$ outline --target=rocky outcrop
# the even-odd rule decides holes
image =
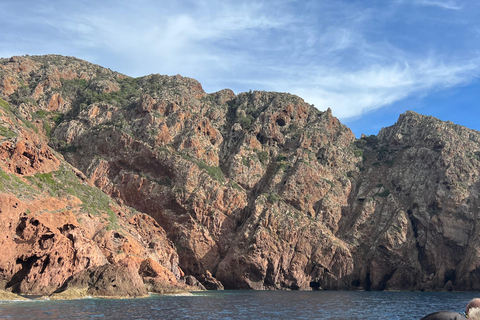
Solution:
[[[475,290],[479,288],[476,224],[478,210],[480,141],[478,132],[411,112],[402,115],[394,126],[383,129],[378,136],[357,138],[328,111],[321,112],[291,94],[253,91],[236,95],[228,89],[207,95],[196,80],[177,76],[152,75],[134,79],[77,59],[58,56],[18,57],[0,60],[0,91],[3,116],[1,135],[0,161],[7,183],[6,193],[21,209],[12,216],[5,234],[16,235],[14,249],[27,253],[2,259],[11,263],[2,267],[8,288],[22,292],[54,292],[64,281],[68,291],[112,296],[124,291],[103,285],[98,293],[95,284],[106,269],[138,274],[143,283],[131,276],[132,284],[119,280],[119,287],[135,286],[134,295],[141,296],[146,290],[164,292],[187,285],[210,289],[276,289]],[[86,188],[80,195],[55,187],[71,176],[76,187]],[[72,264],[53,279],[50,271],[59,269],[57,253]],[[94,185],[116,202],[103,195],[102,201],[88,202]],[[14,186],[23,183],[36,190],[18,194]],[[45,211],[46,199],[55,199],[58,209]],[[83,257],[79,248],[90,248]],[[29,195],[42,193],[39,199]]]
[[[383,129],[377,137],[364,137],[358,143],[365,153],[364,170],[358,177],[356,188],[351,197],[350,216],[345,218],[342,234],[346,237],[351,237],[362,259],[357,261],[359,277],[357,284],[374,289],[422,289],[475,290],[479,284],[476,275],[476,265],[471,261],[478,261],[476,248],[478,244],[475,231],[479,209],[479,168],[480,132],[411,112],[402,115],[394,126]]]
[[[0,290],[0,301],[11,301],[9,300],[17,301],[24,301],[28,300],[28,299],[16,294],[11,293],[6,291]]]
[[[126,258],[115,264],[108,264],[97,267],[88,268],[76,274],[66,281],[63,287],[60,288],[56,294],[67,294],[72,291],[83,292],[88,296],[101,297],[141,297],[147,295],[147,291],[141,277],[138,272],[138,267],[134,260]]]
[[[157,222],[149,216],[118,205],[99,190],[88,183],[85,175],[65,162],[62,156],[49,148],[44,138],[29,121],[19,117],[7,102],[0,100],[1,105],[0,112],[0,235],[0,283],[3,289],[16,293],[36,295],[50,295],[64,286],[87,295],[102,296],[144,296],[147,292],[143,281],[151,280],[172,290],[188,290],[189,288],[178,282],[184,275],[178,264],[178,256],[173,245]],[[143,277],[139,272],[145,261],[156,264],[164,272]],[[81,288],[77,283],[88,284]]]

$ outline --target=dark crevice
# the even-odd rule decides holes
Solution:
[[[50,260],[49,256],[47,256],[43,263],[42,268],[40,272],[40,274],[43,274],[46,269],[50,263]]]
[[[35,256],[31,256],[25,260],[19,259],[16,260],[16,264],[21,264],[21,269],[15,274],[13,276],[9,282],[7,283],[5,288],[11,288],[12,293],[20,293],[20,287],[21,283],[27,276],[30,272],[32,268],[32,267],[39,259],[39,257]]]
[[[380,282],[379,283],[378,288],[375,289],[381,291],[385,290],[388,282],[392,277],[395,272],[395,270],[394,270],[389,273],[384,275],[384,276]]]
[[[286,125],[286,123],[284,119],[280,118],[276,120],[276,124],[282,127]]]
[[[20,222],[17,227],[16,230],[16,235],[20,237],[23,237],[23,232],[25,229],[27,224],[27,220],[29,220],[25,217],[22,217],[20,220]]]
[[[418,260],[421,265],[423,270],[424,270],[428,273],[435,273],[435,268],[431,266],[428,262],[426,252],[424,246],[421,246],[418,240],[419,230],[419,225],[420,225],[419,221],[414,215],[412,210],[407,210],[407,214],[410,220],[412,226],[412,230],[414,234],[416,241],[417,256]],[[419,206],[416,204],[414,204],[413,209],[417,208]]]
[[[452,281],[452,284],[455,284],[456,274],[456,270],[454,269],[450,269],[446,271],[444,277],[444,283],[445,285],[448,281]]]
[[[365,291],[370,291],[372,290],[371,285],[372,285],[370,277],[370,273],[369,270],[366,274],[365,279]]]

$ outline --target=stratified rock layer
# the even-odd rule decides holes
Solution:
[[[229,89],[210,94],[205,93],[197,81],[179,76],[151,75],[134,79],[77,59],[58,56],[18,57],[0,60],[0,93],[4,109],[10,112],[2,124],[1,164],[6,175],[37,187],[46,182],[61,183],[66,170],[84,185],[95,185],[114,200],[118,229],[107,231],[99,216],[75,208],[97,209],[98,204],[85,205],[86,198],[61,194],[53,186],[44,191],[64,209],[34,210],[33,200],[19,199],[23,206],[6,229],[13,239],[15,251],[20,248],[29,254],[7,256],[2,267],[7,288],[21,292],[51,292],[71,275],[70,292],[96,293],[94,284],[107,269],[138,273],[147,288],[142,288],[132,275],[132,284],[119,280],[121,288],[136,287],[132,295],[140,296],[152,288],[162,292],[178,284],[185,273],[187,283],[209,289],[266,289],[477,290],[480,286],[477,248],[480,243],[475,228],[479,209],[480,136],[478,132],[411,112],[402,115],[394,126],[382,130],[379,135],[358,139],[328,111],[321,112],[291,94],[253,91],[236,95]],[[5,197],[16,203],[20,196],[10,184]],[[116,295],[105,283],[97,295]],[[142,213],[130,213],[123,205],[131,206]],[[73,167],[68,167],[56,151],[60,152]],[[109,219],[108,207],[103,206],[104,219]],[[24,122],[23,126],[13,126],[14,121]],[[47,270],[56,270],[57,280]],[[23,140],[25,130],[33,134]]]
[[[359,267],[356,271],[359,278],[358,285],[377,290],[389,289],[462,290],[477,290],[480,284],[478,277],[478,232],[475,232],[479,213],[480,132],[411,112],[401,115],[396,125],[381,130],[378,137],[364,137],[356,143],[364,149],[365,158],[364,169],[358,176],[356,186],[350,200],[349,216],[345,216],[341,233],[343,237],[350,238],[359,253],[356,263]]]

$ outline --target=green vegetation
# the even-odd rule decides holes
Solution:
[[[383,190],[385,191],[378,193],[376,193],[372,196],[377,197],[388,197],[390,195],[390,191],[387,189]]]
[[[371,136],[366,136],[361,138],[361,140],[365,141],[367,145],[374,148],[375,149],[378,143],[378,140],[376,136],[374,135],[369,135]]]
[[[278,170],[286,171],[290,168],[291,164],[288,162],[288,158],[286,156],[282,155],[278,155],[276,159],[276,160],[278,164]]]
[[[0,106],[5,110],[9,112],[13,112],[13,111],[8,103],[4,100],[0,98]]]
[[[385,163],[388,167],[392,167],[394,163],[394,160],[392,159],[390,160],[386,160]]]
[[[250,168],[250,159],[246,157],[243,157],[242,155],[242,164],[248,168]]]
[[[241,192],[245,191],[244,190],[243,188],[234,181],[232,180],[230,180],[230,183],[233,188]]]
[[[225,178],[223,173],[219,167],[213,166],[208,166],[204,161],[200,160],[196,160],[189,156],[182,153],[182,157],[186,160],[190,161],[194,163],[198,166],[199,169],[204,170],[208,173],[211,178],[223,184],[225,182]]]
[[[11,129],[1,126],[0,127],[0,136],[2,136],[8,139],[15,137],[16,135]]]
[[[47,117],[48,113],[48,112],[43,110],[39,110],[37,111],[33,114],[33,118],[36,119],[45,119]]]
[[[38,133],[38,129],[36,128],[34,124],[29,121],[28,121],[20,114],[18,110],[14,109],[12,109],[10,105],[7,102],[0,98],[0,106],[6,111],[12,114],[10,115],[15,115],[18,119],[22,121],[25,126],[29,128],[34,130],[37,134]]]
[[[64,115],[63,113],[56,113],[56,114],[52,116],[52,119],[56,125],[58,125],[63,121],[65,116]]]
[[[110,209],[110,205],[113,204],[112,200],[98,188],[92,187],[80,181],[73,172],[66,167],[62,166],[59,170],[53,172],[37,174],[25,178],[30,182],[32,186],[36,186],[40,190],[48,193],[50,196],[59,198],[66,197],[70,195],[79,198],[82,202],[82,209],[89,213],[94,214],[107,213],[109,217],[108,220],[112,227],[117,227],[117,215]],[[30,187],[30,192],[37,193]],[[26,184],[23,180],[22,184]]]
[[[256,153],[260,162],[265,165],[268,163],[269,157],[269,153],[266,151],[255,150]]]
[[[357,157],[361,157],[363,158],[364,156],[363,151],[360,149],[355,149],[354,151],[353,149],[354,156]]]
[[[322,179],[332,187],[330,188],[334,188],[335,186],[335,184],[331,181],[327,179]]]
[[[27,196],[25,197],[32,198],[36,193],[36,189],[31,186],[15,175],[13,174],[9,174],[0,169],[0,191],[7,192],[11,192],[17,196],[21,198],[23,196]]]
[[[72,99],[73,103],[73,109],[70,116],[75,116],[82,110],[88,107],[88,105],[99,102],[104,102],[121,107],[127,108],[131,106],[131,104],[143,94],[138,83],[140,79],[132,78],[127,78],[118,80],[118,85],[120,86],[120,90],[116,91],[106,92],[96,86],[99,78],[95,78],[89,82],[84,79],[74,79],[68,80],[62,79],[62,85],[58,90],[64,98]],[[54,121],[58,124],[63,120],[63,115],[59,115]],[[100,80],[104,77],[100,73]]]
[[[49,136],[50,138],[51,132],[51,128],[50,124],[46,121],[43,123],[43,127],[45,132],[48,138]]]
[[[23,103],[28,104],[37,105],[36,101],[31,97],[31,91],[30,87],[25,85],[21,85],[14,93],[9,96],[9,98],[12,102],[13,104],[18,106]]]
[[[252,115],[249,115],[245,116],[240,116],[239,121],[239,122],[243,129],[249,129],[255,120]]]
[[[170,155],[171,155],[171,153],[170,149],[166,148],[168,147],[162,146],[160,147],[158,147],[157,150],[161,152],[164,152]]]
[[[472,153],[474,154],[470,153],[469,153],[465,155],[469,158],[472,158],[478,161],[480,161],[480,151],[478,151],[476,152]]]
[[[203,161],[197,161],[196,163],[200,169],[206,170],[208,174],[209,174],[211,178],[221,183],[224,183],[225,179],[223,173],[219,167],[211,166],[206,165]]]
[[[275,193],[271,193],[271,195],[270,193],[267,199],[269,203],[273,204],[279,201],[280,200],[280,196],[279,195]]]
[[[60,147],[59,146],[59,151],[63,153],[74,153],[78,150],[78,146],[71,144],[65,144],[64,146]]]

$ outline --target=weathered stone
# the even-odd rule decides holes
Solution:
[[[95,185],[117,202],[110,219],[118,219],[118,230],[106,230],[101,218],[86,214],[79,198],[70,196],[69,201],[54,193],[55,212],[45,202],[53,196],[42,195],[42,204],[28,200],[10,186],[4,197],[7,206],[17,204],[18,209],[2,206],[8,215],[2,216],[6,248],[2,262],[2,279],[18,292],[53,291],[67,278],[91,267],[97,268],[108,263],[117,269],[126,258],[130,259],[150,291],[163,292],[186,274],[194,286],[194,276],[209,289],[230,288],[249,289],[479,290],[480,239],[475,232],[479,213],[480,133],[410,111],[402,115],[394,126],[384,129],[377,135],[358,139],[327,110],[321,113],[298,97],[287,94],[257,91],[235,95],[230,89],[207,95],[195,79],[154,75],[133,79],[77,59],[58,56],[0,58],[0,94],[2,98],[2,124],[0,147],[0,165],[6,175],[24,180],[39,173],[48,174],[66,166],[60,155],[48,148],[47,143],[65,157],[82,183]],[[35,113],[45,117],[35,120],[38,136],[13,114],[10,108],[31,121]],[[64,272],[54,263],[60,256],[68,267]],[[57,217],[68,220],[67,228],[53,224]],[[119,205],[128,205],[143,213],[134,214]],[[76,265],[72,262],[74,250],[81,259]],[[100,101],[90,98],[99,94],[107,99]],[[27,84],[29,89],[19,89],[20,82]],[[104,208],[103,219],[109,219],[109,212]],[[69,117],[59,117],[58,112],[68,113]]]

